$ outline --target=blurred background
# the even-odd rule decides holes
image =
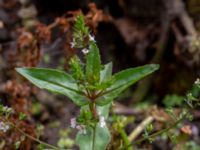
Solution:
[[[10,106],[18,113],[23,112],[28,116],[27,120],[19,123],[24,132],[28,133],[33,136],[39,133],[42,140],[52,144],[67,148],[72,147],[76,148],[74,141],[75,132],[70,129],[70,118],[74,117],[79,113],[77,107],[65,97],[53,94],[35,87],[15,72],[15,67],[33,67],[56,68],[68,71],[68,62],[71,57],[76,54],[82,57],[80,50],[70,48],[72,36],[73,23],[76,15],[81,11],[84,13],[86,22],[95,38],[100,49],[101,57],[103,63],[113,62],[114,67],[113,72],[117,72],[124,69],[151,63],[155,63],[160,64],[160,70],[139,82],[125,93],[117,100],[113,110],[115,114],[126,117],[132,117],[132,121],[127,124],[125,129],[128,134],[146,117],[148,113],[156,109],[157,114],[162,115],[162,109],[173,107],[177,109],[184,107],[184,96],[189,90],[198,97],[200,92],[193,84],[200,74],[200,0],[96,0],[92,1],[88,0],[0,0],[0,103]],[[186,140],[182,140],[182,148],[181,146],[163,138],[159,139],[152,144],[144,143],[138,147],[145,149],[157,149],[161,150],[178,149],[186,149],[188,145],[196,150],[200,148],[199,125],[200,113],[198,110],[193,110],[194,120],[189,124],[193,130]],[[10,150],[14,149],[13,144],[22,137],[19,133],[13,132],[6,135],[0,135],[0,149]],[[33,143],[30,139],[24,139],[19,148],[22,150],[37,149],[38,145]],[[158,130],[164,126],[163,123],[158,123],[156,127]],[[109,149],[116,149],[113,145]],[[13,117],[14,122],[17,117]]]

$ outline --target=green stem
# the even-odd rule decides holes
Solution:
[[[39,143],[46,146],[55,150],[62,150],[59,148],[54,146],[39,140],[39,139],[36,138],[26,133],[15,125],[9,121],[6,120],[6,122],[7,122],[14,128],[19,132],[30,139]]]
[[[126,150],[132,150],[132,146],[130,142],[126,133],[122,127],[121,126],[117,129],[119,129],[119,132],[125,144],[126,148]]]
[[[163,133],[167,132],[173,128],[175,128],[179,123],[183,121],[188,114],[190,112],[186,112],[182,117],[173,124],[170,126],[166,128],[155,133],[150,135],[150,136],[147,137],[150,138],[154,138],[158,136],[163,134]],[[138,144],[146,140],[146,138],[142,138],[138,140],[137,139],[134,143],[133,141],[133,144]]]
[[[96,123],[93,130],[93,137],[92,146],[92,150],[95,150],[95,143],[96,131]]]
[[[98,116],[97,115],[97,111],[96,106],[94,100],[90,100],[93,102],[91,103],[90,104],[90,110],[92,113],[94,121],[95,120],[96,120]],[[93,128],[93,132],[92,145],[92,150],[95,150],[95,142],[96,138],[95,140],[96,134],[96,128],[97,124],[95,121],[95,124]]]

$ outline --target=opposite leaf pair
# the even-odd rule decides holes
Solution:
[[[81,150],[104,150],[110,141],[110,134],[108,128],[105,126],[101,126],[101,117],[107,118],[109,113],[109,108],[112,101],[116,98],[126,89],[139,80],[146,76],[150,74],[159,68],[159,65],[152,64],[139,67],[135,68],[127,69],[118,73],[117,73],[112,76],[112,62],[102,66],[100,58],[99,50],[93,38],[89,38],[90,36],[89,31],[84,22],[83,16],[82,15],[77,18],[75,25],[73,44],[74,47],[87,49],[88,51],[85,55],[86,63],[84,64],[81,63],[77,56],[76,56],[70,61],[72,69],[72,74],[67,73],[59,70],[54,69],[36,68],[16,68],[17,71],[31,82],[42,89],[46,89],[52,92],[62,94],[68,97],[77,105],[81,107],[81,112],[88,111],[93,115],[86,120],[81,122],[86,132],[84,133],[78,132],[76,140]],[[85,42],[84,44],[85,39],[89,39]]]

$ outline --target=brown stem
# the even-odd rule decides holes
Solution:
[[[96,106],[94,102],[93,101],[90,105],[90,109],[93,115],[93,118],[96,119],[97,119],[97,113]]]

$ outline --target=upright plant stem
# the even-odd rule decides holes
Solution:
[[[96,106],[94,102],[92,102],[90,106],[90,109],[93,115],[93,119],[97,119],[97,113]],[[93,130],[93,137],[92,146],[92,150],[95,150],[95,142],[96,138],[95,140],[96,134],[96,129],[97,123],[95,123]]]
[[[93,119],[97,119],[97,114],[96,107],[95,103],[91,103],[90,105],[90,109],[92,113],[93,117]]]
[[[92,146],[92,150],[95,150],[95,143],[96,131],[96,123],[93,130],[93,139]]]

